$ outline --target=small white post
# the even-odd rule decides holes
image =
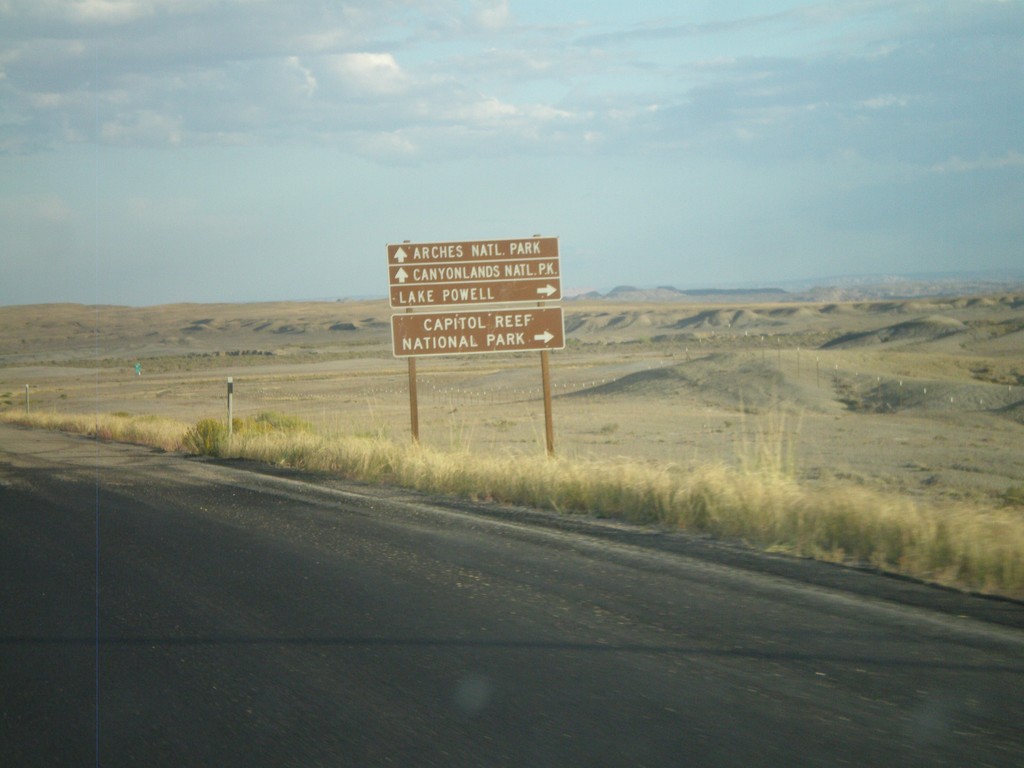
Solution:
[[[25,388],[25,408],[26,414],[30,414],[30,395],[29,393],[30,389],[30,385],[26,383]]]
[[[229,439],[232,435],[233,427],[233,377],[227,377],[227,427]]]

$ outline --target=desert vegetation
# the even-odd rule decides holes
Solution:
[[[737,468],[715,463],[685,470],[673,464],[497,455],[480,456],[468,451],[442,451],[378,436],[325,434],[303,420],[273,412],[235,420],[230,434],[224,421],[206,417],[190,426],[168,419],[117,414],[95,416],[4,413],[3,422],[66,431],[213,457],[246,459],[281,466],[330,473],[362,482],[395,484],[431,493],[617,519],[733,539],[763,548],[842,563],[867,565],[952,586],[1024,597],[1024,511],[1018,505],[1019,489],[1008,494],[1003,508],[953,503],[929,504],[839,481],[811,486],[798,481],[783,434],[772,427],[742,446]]]
[[[0,422],[89,436],[100,440],[120,442],[149,446],[166,451],[178,451],[184,448],[183,436],[187,427],[185,423],[172,419],[153,415],[135,416],[126,413],[104,414],[80,414],[51,412],[22,413],[8,411],[0,413]]]
[[[1018,450],[1024,422],[1024,297],[1007,294],[975,297],[814,303],[692,304],[680,301],[622,304],[607,300],[566,303],[568,348],[552,356],[557,456],[545,457],[538,369],[534,355],[434,358],[419,365],[421,444],[411,444],[405,364],[388,356],[387,307],[378,302],[128,308],[0,307],[0,416],[4,421],[154,446],[165,451],[258,461],[464,498],[606,517],[738,540],[773,551],[874,567],[963,588],[1024,597],[1024,471]],[[226,376],[235,377],[235,417],[229,437],[224,406]],[[26,415],[25,384],[30,385],[31,407]]]

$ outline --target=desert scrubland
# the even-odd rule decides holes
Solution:
[[[1024,427],[1024,295],[1012,293],[982,296],[849,302],[700,303],[694,302],[617,303],[606,298],[565,302],[567,348],[551,355],[557,457],[592,467],[638,466],[681,474],[717,467],[749,473],[766,465],[808,488],[835,485],[940,506],[966,504],[1024,518],[1024,462],[1020,448]],[[178,305],[144,308],[44,305],[0,308],[0,408],[9,417],[25,409],[25,385],[29,385],[29,407],[36,414],[120,414],[167,417],[185,423],[226,416],[226,378],[234,378],[234,416],[243,419],[269,412],[300,418],[323,433],[372,436],[400,444],[410,441],[406,362],[390,356],[389,308],[383,301],[226,305]],[[544,425],[538,354],[434,357],[418,361],[420,436],[425,447],[455,454],[533,463],[544,454]]]

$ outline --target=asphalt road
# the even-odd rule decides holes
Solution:
[[[0,426],[0,765],[7,766],[881,766],[1024,766],[1024,605],[957,594],[872,574],[751,553],[705,540],[490,506],[449,504],[405,492],[288,476],[84,439]]]

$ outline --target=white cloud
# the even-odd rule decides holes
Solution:
[[[466,105],[459,109],[457,115],[458,119],[477,123],[490,124],[513,118],[519,115],[519,109],[513,105],[505,103],[498,99],[492,97]]]
[[[13,198],[0,198],[0,218],[9,220],[13,224],[37,223],[49,226],[71,223],[77,219],[75,212],[63,198],[55,195],[33,195]]]
[[[108,143],[153,146],[177,145],[181,143],[183,135],[181,118],[167,116],[153,110],[140,110],[136,112],[120,114],[115,120],[104,123],[100,131],[100,138]]]
[[[518,145],[549,141],[560,137],[557,133],[562,126],[576,121],[578,117],[574,113],[542,103],[513,104],[495,97],[487,97],[462,105],[446,114],[439,121],[446,129],[455,134],[460,134],[467,130],[476,132],[478,136],[491,136],[495,146]]]
[[[57,93],[37,93],[29,95],[29,100],[33,107],[41,109],[52,109],[60,107],[67,103],[67,98],[65,94]]]
[[[193,216],[196,212],[196,200],[186,198],[159,198],[135,196],[125,200],[123,204],[126,211],[134,217],[149,219],[161,218],[182,220],[183,218]]]
[[[356,135],[356,142],[363,153],[381,160],[390,161],[398,161],[410,159],[418,154],[418,146],[410,136],[400,131],[391,131],[368,134]]]
[[[308,97],[312,97],[316,93],[318,86],[317,81],[311,70],[304,66],[298,57],[291,56],[286,59],[286,69],[297,76],[299,81],[298,89],[301,94]]]
[[[74,22],[118,24],[151,15],[160,4],[159,0],[70,0],[28,0],[22,3],[8,2],[0,4],[0,12],[10,15],[23,15],[47,19],[60,19]],[[169,4],[164,0],[164,5]]]
[[[908,103],[908,99],[903,96],[899,96],[891,94],[887,94],[860,101],[860,106],[873,110],[891,107],[906,107]]]
[[[479,7],[476,13],[476,18],[480,26],[486,29],[495,30],[505,27],[510,22],[510,16],[508,0],[486,0],[476,3]]]
[[[294,41],[295,47],[301,51],[315,53],[327,52],[352,45],[358,39],[349,27],[334,27],[329,29],[321,30],[312,33],[298,35]]]
[[[954,156],[943,162],[932,166],[932,170],[937,173],[959,173],[983,170],[996,170],[1012,168],[1024,168],[1024,153],[1013,150],[1009,150],[1006,154],[998,157],[983,156],[970,161],[958,156]]]
[[[659,105],[655,104],[641,104],[637,105],[630,105],[610,109],[607,114],[610,119],[618,122],[642,119],[659,111]]]
[[[151,13],[153,9],[151,3],[138,0],[79,0],[70,4],[69,11],[73,16],[83,20],[109,22],[121,22]]]
[[[207,0],[25,0],[21,1],[0,2],[0,12],[10,15],[102,25],[117,25],[152,17],[160,13],[169,14],[195,13],[209,9],[212,4]],[[232,0],[234,5],[255,4],[261,0]]]
[[[0,147],[38,148],[96,134],[96,105],[104,122],[99,140],[123,144],[324,142],[355,149],[388,147],[429,157],[446,156],[457,142],[462,152],[517,151],[513,139],[539,143],[554,137],[584,152],[597,136],[613,151],[696,147],[732,151],[735,141],[765,157],[784,152],[801,155],[850,147],[869,155],[908,155],[917,145],[905,137],[922,132],[946,143],[916,159],[924,170],[949,156],[948,170],[977,152],[955,134],[996,130],[1001,121],[986,118],[981,94],[1004,90],[1006,57],[985,46],[950,43],[950,49],[970,51],[959,59],[937,53],[939,14],[918,3],[857,0],[838,10],[826,4],[806,4],[782,13],[742,17],[727,9],[703,15],[682,9],[670,20],[645,19],[643,8],[620,8],[611,22],[580,25],[585,7],[526,9],[503,0],[398,1],[350,0],[344,6],[309,0],[282,3],[271,0],[0,0],[0,104],[5,120]],[[759,42],[763,30],[785,31],[786,45]],[[604,46],[580,37],[580,30],[607,32]],[[906,31],[916,19],[932,22]],[[958,127],[945,115],[962,114]],[[562,132],[571,124],[575,142]],[[687,45],[670,44],[682,35]]]
[[[384,95],[395,94],[404,90],[408,83],[408,79],[391,53],[359,52],[328,56],[327,61],[332,70],[345,86],[359,92]]]

